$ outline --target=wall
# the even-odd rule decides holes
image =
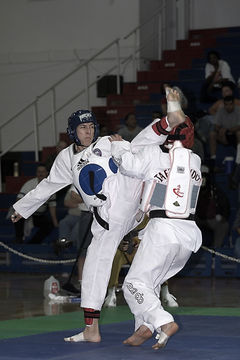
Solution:
[[[175,0],[4,0],[0,0],[0,96],[1,100],[0,115],[0,126],[23,107],[33,100],[47,88],[96,52],[116,38],[124,36],[135,27],[149,18],[164,2],[167,10],[165,14],[165,48],[174,48],[174,38],[183,38],[186,33],[186,22],[192,29],[217,27],[238,26],[240,5],[239,0],[176,0],[177,13],[181,15],[177,25],[171,9]],[[11,122],[3,129],[0,144],[1,151],[7,149],[11,143],[17,141],[19,134],[33,129],[33,109],[30,109],[15,122]],[[144,59],[161,58],[158,49],[162,39],[159,30],[159,25],[155,21],[152,25],[148,24],[138,40],[142,44],[153,31],[157,32],[152,43],[141,55]],[[64,86],[59,86],[57,93],[57,105],[70,98],[74,92],[83,88],[86,81],[86,75],[84,71],[77,76],[70,79]],[[115,49],[111,49],[108,53],[104,54],[90,65],[90,81],[96,80],[98,75],[110,65],[115,63]],[[57,114],[57,131],[65,131],[66,125],[66,118],[73,109],[87,106],[86,96],[80,96],[61,112]],[[53,145],[54,141],[51,132],[51,124],[48,122],[40,128],[40,147]],[[51,113],[51,94],[44,99],[39,101],[39,121]],[[125,56],[132,51],[134,40],[131,36],[121,46],[121,55]],[[95,85],[90,90],[90,105],[105,105],[105,100],[97,98]],[[14,150],[33,150],[34,146],[33,137],[16,146]],[[131,64],[122,66],[125,81],[133,81]],[[186,16],[185,8],[189,7],[189,20]]]
[[[240,4],[239,0],[190,0],[191,12],[190,23],[190,27],[193,29],[215,28],[222,27],[228,27],[239,26],[239,20]]]
[[[0,94],[1,98],[0,117],[0,125],[33,100],[55,82],[112,41],[118,37],[122,37],[139,24],[139,7],[138,0],[10,0],[0,0]],[[17,135],[21,132],[33,129],[33,108],[18,119],[17,123],[13,122],[2,130],[1,149],[6,149],[10,143],[15,141]],[[73,91],[82,89],[86,81],[86,74],[84,70],[75,79],[71,78],[64,87],[59,86],[57,97],[57,106],[73,95]],[[112,48],[92,63],[89,69],[91,82],[96,80],[101,71],[116,62],[116,49]],[[58,131],[65,131],[66,125],[66,117],[77,107],[86,108],[86,96],[81,96],[61,113],[57,114],[57,123]],[[40,147],[52,145],[53,140],[48,123],[40,128]],[[46,99],[39,101],[39,121],[51,112],[51,93]],[[96,89],[94,85],[90,90],[91,100],[91,105],[104,105],[105,101],[96,97]],[[124,44],[121,50],[121,55],[124,56],[131,51],[134,38],[130,37]],[[34,147],[33,138],[24,141],[24,145],[18,145],[14,150],[30,150]],[[124,67],[124,74],[126,79],[130,78],[130,65]]]

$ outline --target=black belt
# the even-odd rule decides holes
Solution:
[[[102,217],[98,214],[97,207],[93,207],[93,211],[96,219],[100,226],[101,225],[105,230],[109,230],[109,225],[104,219],[100,218]]]
[[[151,210],[149,214],[149,218],[166,218],[170,219],[187,220],[195,220],[195,216],[194,214],[190,214],[187,218],[179,218],[175,217],[171,218],[167,216],[165,210]]]

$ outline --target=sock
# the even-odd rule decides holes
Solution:
[[[169,294],[168,285],[162,285],[161,290],[162,299],[163,298],[165,298],[167,294],[168,295]]]
[[[108,295],[113,295],[111,294],[115,293],[115,286],[113,287],[108,289]]]

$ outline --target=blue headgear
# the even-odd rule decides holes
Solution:
[[[80,146],[82,145],[77,135],[76,129],[78,125],[85,123],[90,123],[91,121],[94,125],[94,135],[93,142],[97,139],[99,132],[99,127],[95,117],[93,113],[87,110],[79,110],[73,113],[72,113],[68,120],[68,122],[67,133],[69,137],[76,145]]]

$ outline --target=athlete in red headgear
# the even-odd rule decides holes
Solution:
[[[196,204],[201,183],[200,158],[189,149],[193,145],[194,131],[191,121],[188,117],[173,129],[170,125],[171,114],[182,116],[177,93],[171,89],[168,98],[168,117],[156,121],[141,132],[134,140],[146,145],[143,149],[134,154],[131,145],[125,145],[125,151],[122,150],[121,140],[117,135],[112,135],[112,153],[119,165],[120,172],[126,175],[142,179],[145,183],[140,207],[143,212],[149,214],[150,219],[147,226],[140,234],[141,242],[130,269],[125,279],[123,287],[125,298],[135,318],[135,332],[124,343],[135,346],[140,345],[156,331],[158,341],[152,348],[157,349],[166,345],[169,338],[178,330],[178,326],[174,320],[172,315],[163,309],[159,296],[160,287],[164,282],[175,275],[184,267],[192,252],[198,251],[202,240],[201,233],[194,220]],[[159,137],[158,145],[149,145],[148,140]]]

